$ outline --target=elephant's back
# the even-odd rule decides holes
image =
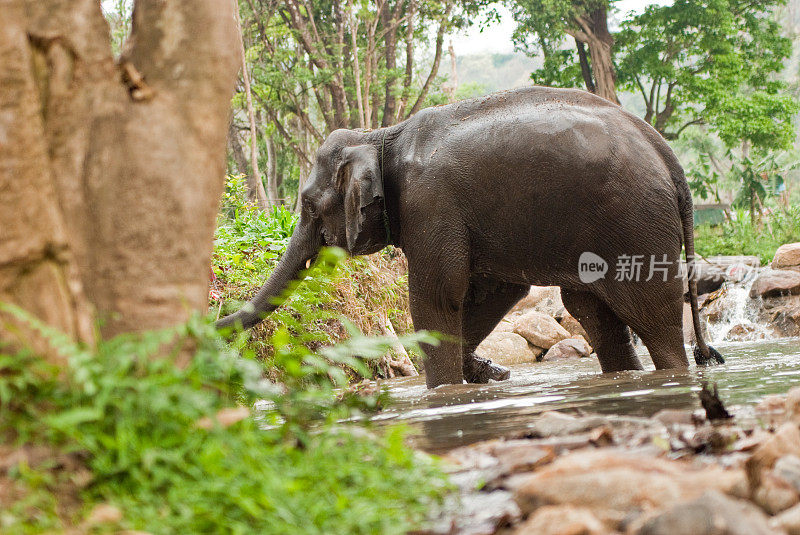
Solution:
[[[454,199],[452,208],[461,214],[480,253],[478,270],[507,270],[506,276],[535,273],[540,283],[568,285],[571,281],[554,278],[572,275],[580,253],[600,250],[619,255],[668,253],[671,258],[681,247],[681,227],[678,209],[678,193],[663,154],[670,149],[650,134],[648,125],[613,104],[583,91],[528,88],[438,108],[419,124],[422,135],[411,152],[419,167],[422,189],[444,193],[439,199]],[[534,244],[541,257],[529,248]]]

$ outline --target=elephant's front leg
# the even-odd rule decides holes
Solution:
[[[409,268],[409,292],[411,313],[415,329],[440,332],[447,338],[440,341],[438,346],[423,344],[422,348],[426,354],[424,364],[427,387],[431,388],[444,384],[463,384],[462,322],[463,314],[463,300],[468,284],[468,275],[439,272],[431,272],[430,264],[418,267],[410,263]]]
[[[503,282],[484,276],[473,276],[464,303],[462,330],[464,347],[464,376],[468,383],[487,383],[491,380],[504,380],[510,378],[510,369],[493,363],[490,359],[479,357],[475,354],[475,349],[492,331],[513,306],[529,291],[529,286]]]

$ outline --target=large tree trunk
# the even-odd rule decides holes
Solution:
[[[619,105],[616,93],[616,75],[613,63],[613,55],[612,50],[614,42],[613,37],[608,29],[607,16],[607,11],[605,7],[601,7],[583,16],[579,16],[574,19],[575,28],[567,30],[575,39],[578,43],[578,53],[582,52],[580,43],[588,44],[591,63],[591,73],[594,77],[593,84],[587,81],[586,85],[588,90]],[[585,80],[589,66],[585,64],[585,53],[581,60],[582,72]]]
[[[4,29],[0,33],[0,127],[0,257],[0,301],[17,305],[30,314],[76,339],[88,342],[92,341],[92,317],[84,296],[74,257],[68,246],[66,232],[48,159],[44,119],[48,112],[42,105],[35,81],[35,72],[46,67],[46,58],[27,36],[25,6],[20,2],[3,2],[1,23]],[[0,313],[0,348],[8,351],[25,345],[58,361],[60,357],[28,323],[8,314]],[[55,91],[63,89],[56,84]]]
[[[28,309],[74,337],[85,337],[92,318],[80,305],[83,291],[96,311],[104,335],[171,326],[185,321],[192,311],[206,308],[207,278],[216,212],[223,184],[225,145],[233,84],[239,65],[232,3],[207,0],[136,0],[131,36],[117,65],[112,55],[108,27],[97,0],[2,0],[0,103],[0,121],[11,124],[12,131],[0,123],[0,148],[11,140],[10,157],[0,154],[1,224],[10,202],[17,221],[11,232],[5,224],[0,249],[0,288],[7,289],[0,298]],[[27,264],[36,274],[20,268]],[[39,291],[25,289],[33,283]]]

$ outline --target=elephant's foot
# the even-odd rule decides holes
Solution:
[[[500,381],[510,378],[510,370],[506,367],[495,364],[490,360],[478,356],[474,353],[470,354],[464,356],[464,360],[463,371],[465,380],[469,383],[487,383],[491,380]]]

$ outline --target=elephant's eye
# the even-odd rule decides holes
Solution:
[[[316,217],[316,211],[314,206],[310,201],[306,200],[305,202],[304,200],[304,205],[307,212],[311,217]]]

